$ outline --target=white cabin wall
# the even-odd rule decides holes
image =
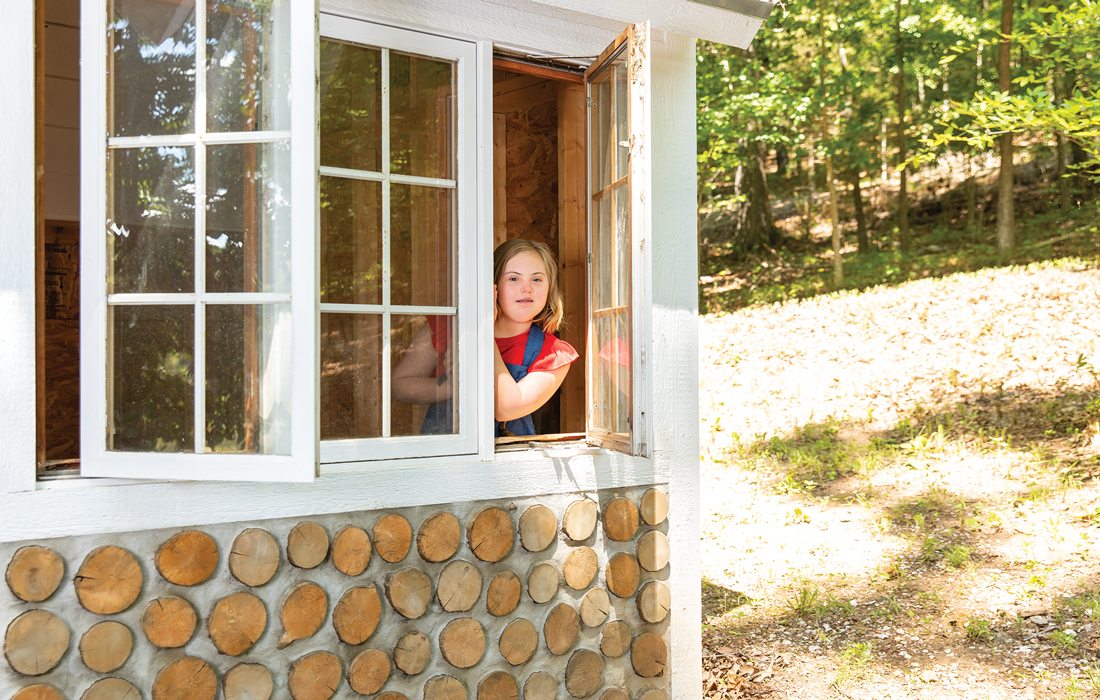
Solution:
[[[4,4],[0,33],[0,93],[6,102],[0,113],[0,237],[0,318],[4,319],[4,329],[0,336],[0,493],[34,489],[36,452],[35,315],[35,0],[10,0]]]
[[[652,327],[654,425],[656,457],[670,464],[670,521],[672,617],[671,638],[672,698],[698,698],[701,686],[701,622],[699,540],[700,527],[698,386],[699,382],[696,140],[695,39],[683,35],[654,31],[652,45],[653,60],[652,81],[653,170]]]

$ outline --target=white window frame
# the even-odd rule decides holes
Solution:
[[[383,427],[388,427],[391,408],[392,356],[389,292],[390,217],[388,183],[429,185],[456,188],[456,244],[454,264],[457,300],[455,313],[448,308],[402,306],[400,314],[455,314],[457,318],[455,343],[458,359],[458,399],[455,408],[459,426],[457,433],[449,435],[401,436],[320,441],[320,457],[323,464],[440,456],[477,454],[479,438],[478,388],[489,384],[478,381],[477,357],[479,324],[478,293],[479,272],[478,231],[478,150],[477,127],[479,120],[477,93],[478,45],[472,42],[397,28],[331,14],[321,13],[318,40],[330,39],[382,49],[382,173],[374,173],[321,166],[318,176],[332,176],[383,181],[382,208],[382,251],[384,268],[382,305],[320,304],[321,312],[369,312],[381,315],[383,339],[382,394]],[[389,173],[389,51],[395,51],[451,61],[456,64],[456,171],[454,180],[442,180]]]
[[[81,476],[171,479],[275,481],[311,481],[317,473],[317,391],[318,323],[316,309],[317,269],[317,191],[316,8],[313,2],[287,1],[285,20],[290,23],[290,132],[259,132],[255,134],[205,134],[205,71],[197,70],[195,133],[187,136],[110,138],[107,131],[107,2],[83,2],[81,10],[81,281]],[[107,216],[107,152],[111,146],[195,145],[196,149],[196,249],[206,241],[203,229],[203,143],[239,143],[290,139],[291,235],[290,339],[279,350],[291,355],[290,420],[290,455],[128,452],[107,450],[108,328],[107,262],[104,229]],[[206,5],[196,2],[197,62],[204,61]],[[196,376],[202,377],[202,320],[196,321]],[[233,295],[232,303],[273,300],[274,294]],[[211,293],[195,300],[200,310],[205,303],[227,302]],[[195,380],[196,402],[205,401],[205,386]],[[157,295],[139,295],[141,303],[158,303]],[[203,426],[196,421],[196,444],[201,444]]]

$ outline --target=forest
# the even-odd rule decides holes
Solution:
[[[1100,245],[1100,5],[1087,0],[852,0],[779,3],[747,52],[700,42],[697,51],[700,264],[703,698],[1065,698],[1100,698]]]

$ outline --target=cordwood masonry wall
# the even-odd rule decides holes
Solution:
[[[668,697],[669,591],[667,488],[663,485],[549,496],[67,538],[0,545],[6,584],[0,591],[0,627],[4,632],[4,663],[0,672],[0,698],[54,698],[339,698],[366,695],[388,698],[583,698],[660,700]]]

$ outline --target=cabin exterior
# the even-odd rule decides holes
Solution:
[[[0,436],[1,696],[19,698],[344,698],[692,698],[700,695],[695,118],[695,37],[746,47],[772,7],[766,0],[195,0],[13,0],[0,23],[0,254]],[[581,353],[557,399],[540,411],[534,438],[493,438],[491,251],[515,236],[541,240],[556,250],[567,306],[563,336]],[[454,416],[441,434],[422,434],[426,407],[395,399],[391,372],[424,323],[445,324]]]

